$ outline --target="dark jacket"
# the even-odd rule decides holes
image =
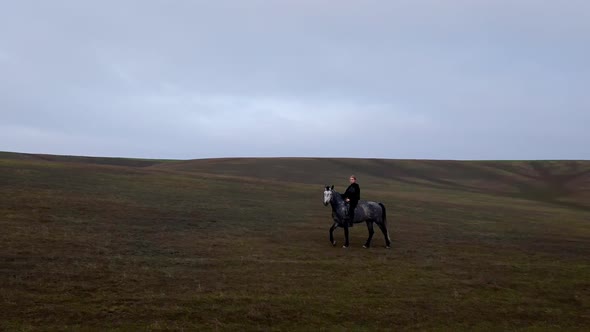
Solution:
[[[360,188],[358,184],[357,183],[353,183],[347,188],[346,192],[342,195],[344,199],[348,198],[353,204],[358,202],[360,199]]]

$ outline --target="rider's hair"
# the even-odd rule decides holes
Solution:
[[[354,178],[352,179],[357,180],[356,176],[355,175],[351,175],[350,178]]]

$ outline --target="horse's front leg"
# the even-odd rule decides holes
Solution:
[[[348,224],[345,220],[344,225],[345,243],[343,246],[343,248],[348,248],[349,246],[349,229]]]
[[[334,231],[338,226],[338,225],[335,221],[334,223],[331,227],[329,233],[330,242],[334,247],[336,244],[336,240],[335,242],[333,233]]]

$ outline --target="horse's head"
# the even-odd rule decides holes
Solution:
[[[331,202],[334,192],[333,190],[334,188],[333,184],[330,188],[330,186],[325,186],[323,202],[324,205],[326,206]]]

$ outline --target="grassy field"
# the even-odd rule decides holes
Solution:
[[[390,330],[590,330],[590,161],[497,161],[475,162],[341,159],[226,159],[179,161],[69,157],[0,153],[0,330],[259,330]],[[367,234],[366,226],[358,225],[351,230],[351,248],[332,247],[328,240],[331,210],[322,205],[323,185],[334,184],[342,192],[351,173],[358,175],[365,199],[380,201],[387,206],[393,249],[385,250],[383,236],[377,232],[371,249],[361,249]],[[339,229],[337,239],[342,245],[343,235]]]

